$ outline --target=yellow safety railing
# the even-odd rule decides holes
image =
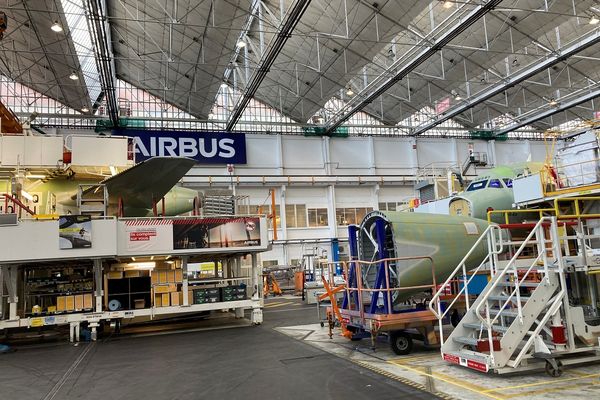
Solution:
[[[500,214],[504,216],[504,223],[508,224],[510,223],[509,218],[511,214],[537,213],[540,219],[544,217],[544,213],[551,213],[559,219],[568,219],[591,218],[600,218],[600,213],[587,213],[582,209],[580,202],[591,201],[600,201],[600,196],[590,196],[588,197],[580,197],[558,198],[553,200],[554,208],[528,209],[495,210],[487,211],[487,218],[488,222],[492,223],[492,216]],[[562,214],[560,205],[565,203],[572,203],[571,209],[574,209],[574,213],[570,214]]]

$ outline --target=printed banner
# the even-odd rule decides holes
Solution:
[[[134,130],[129,130],[122,132],[115,132],[134,138],[135,144],[136,162],[140,162],[155,156],[168,157],[184,157],[191,158],[202,164],[246,164],[246,147],[245,134],[240,133],[208,132],[166,131]]]
[[[173,229],[174,249],[214,248],[243,247],[260,246],[260,220],[256,217],[228,218],[223,217],[216,218],[190,219],[173,220]]]
[[[92,248],[92,227],[91,216],[87,215],[65,215],[59,217],[59,249],[69,249]]]
[[[167,251],[172,250],[173,237],[172,230],[172,220],[126,220],[124,229],[127,243],[127,250],[132,251]]]

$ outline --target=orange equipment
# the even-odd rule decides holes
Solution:
[[[273,273],[271,272],[263,274],[263,293],[266,298],[271,292],[275,296],[282,296],[282,290],[277,282]]]
[[[0,133],[17,134],[23,134],[23,129],[16,115],[2,104],[0,101]]]

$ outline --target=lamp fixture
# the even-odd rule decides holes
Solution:
[[[77,74],[73,71],[69,76],[70,79],[73,80],[78,80],[79,78]]]
[[[63,30],[62,26],[60,25],[58,21],[54,21],[53,25],[51,26],[51,30],[58,33],[62,32]]]
[[[348,86],[346,91],[346,95],[351,96],[355,95],[354,94],[354,93],[351,87],[349,86]]]
[[[30,201],[33,201],[33,196],[24,190],[21,190],[21,195],[25,198]]]
[[[25,176],[29,179],[45,179],[46,177],[46,175],[42,174],[29,174]]]
[[[549,101],[549,105],[554,106],[558,105],[558,101],[554,98],[551,98]]]
[[[600,23],[600,18],[594,14],[595,15],[592,15],[589,21],[589,24],[592,25],[598,25],[596,24]]]
[[[246,46],[246,42],[242,40],[239,40],[236,45],[240,49],[245,47]]]
[[[118,172],[116,168],[112,165],[110,165],[109,168],[111,175],[114,176],[118,174]]]
[[[80,110],[85,113],[89,112],[89,108],[88,108],[85,106]]]
[[[443,8],[448,9],[452,7],[452,2],[450,1],[443,1]]]

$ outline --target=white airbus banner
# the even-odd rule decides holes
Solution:
[[[171,220],[127,220],[124,227],[125,239],[127,243],[127,251],[169,251],[173,249],[173,229]]]

